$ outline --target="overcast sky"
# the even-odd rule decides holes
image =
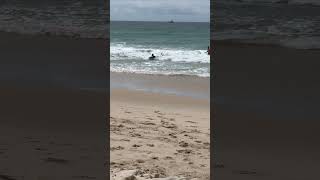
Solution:
[[[198,22],[209,22],[210,6],[210,0],[110,0],[111,20],[114,21],[120,20],[127,21],[168,21],[172,19],[175,21]]]

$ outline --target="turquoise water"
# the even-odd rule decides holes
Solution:
[[[110,48],[111,60],[111,71],[118,72],[130,72],[147,74],[186,75],[209,76],[210,72],[210,56],[208,56],[206,51],[209,44],[209,34],[210,28],[209,23],[192,23],[180,22],[176,23],[160,22],[111,22],[110,29],[110,35],[111,44]],[[156,60],[148,60],[152,53],[156,56]]]

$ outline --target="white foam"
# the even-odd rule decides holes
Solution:
[[[136,47],[128,46],[124,43],[111,43],[110,49],[111,61],[116,60],[138,59],[144,60],[148,60],[152,53],[153,54],[158,58],[155,60],[165,61],[184,62],[188,62],[209,63],[210,61],[210,55],[209,57],[206,51],[207,50],[198,50],[176,49],[155,49],[140,47]]]
[[[111,43],[110,50],[111,59],[111,63],[110,70],[113,72],[123,72],[145,74],[177,75],[192,75],[204,77],[210,77],[210,68],[209,64],[210,60],[210,56],[208,56],[206,50],[199,50],[177,49],[163,49],[148,48],[141,46],[129,46],[125,43]],[[156,60],[148,60],[152,53],[157,57]]]
[[[200,68],[192,70],[178,71],[173,71],[158,69],[154,69],[143,67],[139,67],[131,66],[129,65],[125,67],[113,66],[111,64],[110,71],[113,72],[123,72],[130,73],[145,74],[149,74],[168,75],[192,75],[202,77],[210,77],[210,73],[209,68]]]

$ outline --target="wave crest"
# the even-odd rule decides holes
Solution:
[[[176,49],[157,49],[155,48],[153,49],[141,47],[137,47],[129,46],[124,43],[111,43],[110,50],[111,57],[111,61],[114,60],[123,60],[131,59],[149,60],[147,59],[153,54],[157,57],[156,60],[163,61],[183,62],[196,63],[209,63],[210,61],[210,56],[208,56],[206,50],[198,50]]]

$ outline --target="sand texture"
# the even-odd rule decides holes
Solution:
[[[120,89],[112,91],[111,96],[110,138],[111,148],[111,176],[113,180],[122,179],[123,173],[128,177],[132,176],[133,179],[209,179],[210,171],[210,138],[209,105],[207,101],[200,100],[196,100],[186,97],[180,97],[173,95],[166,95],[139,91],[123,90]]]

